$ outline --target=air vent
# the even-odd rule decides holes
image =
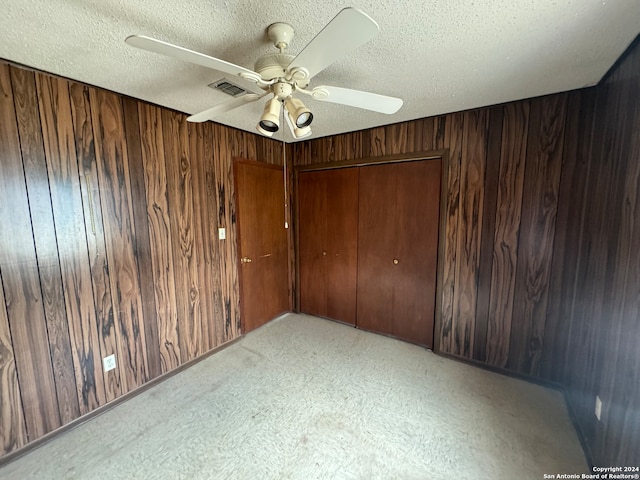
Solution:
[[[208,86],[212,88],[223,92],[233,97],[237,97],[247,93],[247,90],[233,83],[224,77],[223,79],[219,80],[208,85]]]

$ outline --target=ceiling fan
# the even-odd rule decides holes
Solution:
[[[311,134],[310,125],[313,119],[313,114],[294,93],[306,95],[316,100],[346,105],[391,115],[398,111],[403,103],[402,99],[362,91],[332,86],[319,86],[309,89],[310,80],[317,74],[352,50],[371,40],[380,31],[377,23],[362,11],[349,7],[340,11],[296,57],[284,52],[295,35],[293,27],[285,23],[275,23],[269,26],[267,32],[279,52],[266,54],[259,58],[252,70],[194,51],[141,35],[133,35],[126,38],[128,44],[148,51],[165,55],[239,77],[255,84],[257,93],[249,93],[219,104],[186,118],[191,122],[202,122],[210,120],[223,113],[272,94],[272,98],[267,102],[257,128],[262,135],[271,136],[280,128],[280,113],[286,111],[285,120],[295,138],[302,138]]]

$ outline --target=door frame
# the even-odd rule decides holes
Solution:
[[[242,311],[242,301],[244,297],[243,286],[243,270],[241,267],[241,236],[242,234],[239,219],[241,214],[238,199],[238,182],[237,165],[242,164],[274,170],[278,170],[282,173],[284,182],[284,167],[279,165],[247,159],[239,157],[234,157],[232,161],[233,167],[233,180],[234,192],[233,196],[235,206],[236,220],[235,222],[237,235],[236,246],[236,269],[238,281],[238,298],[239,304],[242,336],[246,333],[245,316]],[[289,310],[292,311],[293,307],[291,292],[292,267],[291,266],[291,232],[286,235],[287,239],[287,282]],[[290,212],[285,212],[285,221],[286,221]],[[285,208],[283,196],[283,209]],[[292,226],[289,224],[289,231]]]
[[[294,170],[295,199],[294,208],[295,227],[294,231],[295,269],[295,286],[294,311],[300,313],[300,296],[299,287],[300,281],[299,264],[299,200],[298,177],[300,172],[314,171],[353,167],[360,167],[388,163],[396,163],[427,160],[441,160],[441,175],[437,257],[436,282],[436,297],[435,308],[433,352],[441,353],[439,332],[442,326],[442,296],[444,268],[444,250],[446,243],[446,232],[448,185],[448,175],[450,163],[449,149],[439,149],[412,153],[387,155],[342,161],[296,166]]]

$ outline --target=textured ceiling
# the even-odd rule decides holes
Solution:
[[[354,51],[313,78],[310,87],[327,84],[404,98],[404,105],[394,116],[302,98],[314,113],[313,138],[593,85],[597,83],[640,31],[640,0],[439,0],[353,1],[350,5],[335,1],[309,2],[288,1],[162,0],[0,0],[0,58],[108,89],[191,114],[231,98],[206,86],[224,75],[218,72],[133,48],[123,42],[128,35],[141,34],[199,51],[251,69],[259,56],[275,50],[266,36],[266,26],[279,20],[292,24],[296,32],[288,53],[298,53],[344,6],[358,7],[376,20],[382,30],[375,39]],[[265,100],[220,115],[216,121],[254,133]],[[284,141],[293,141],[289,132],[284,132]],[[282,140],[284,128],[273,137]]]

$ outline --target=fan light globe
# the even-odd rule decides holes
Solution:
[[[279,127],[279,116],[281,107],[280,102],[276,97],[274,97],[266,103],[265,107],[258,126],[263,130],[272,134],[278,131]]]
[[[313,115],[307,107],[303,104],[301,100],[294,98],[290,97],[285,100],[285,107],[287,111],[293,120],[296,127],[301,128],[309,127],[313,119]]]

